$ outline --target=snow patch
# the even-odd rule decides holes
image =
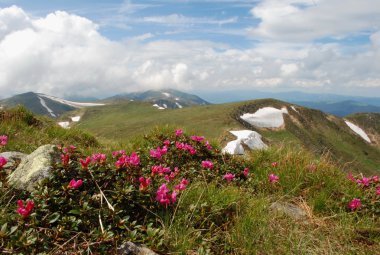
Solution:
[[[168,108],[166,104],[163,104],[163,106],[165,109]]]
[[[252,125],[256,127],[263,128],[277,128],[281,127],[284,123],[283,113],[288,114],[287,108],[285,107],[284,106],[281,110],[271,107],[263,107],[265,108],[261,108],[254,113],[246,113],[240,116],[240,118]]]
[[[102,106],[106,104],[101,103],[93,103],[75,102],[62,99],[52,96],[40,93],[38,93],[39,97],[45,97],[45,98],[53,100],[57,102],[71,106],[77,108],[87,107],[94,106]]]
[[[157,104],[154,104],[153,107],[155,107],[160,110],[164,110],[165,108],[162,107]]]
[[[184,107],[177,102],[174,103],[179,107],[177,108],[182,108]]]
[[[296,107],[292,105],[291,107],[295,112],[299,113],[299,111],[295,108]]]
[[[345,119],[345,123],[349,126],[352,131],[353,131],[369,143],[371,143],[371,141],[367,134],[366,134],[364,130],[359,127],[351,122],[350,122],[346,120]]]
[[[228,142],[224,149],[223,147],[222,153],[237,154],[244,154],[244,149],[242,145],[242,143],[246,144],[250,149],[265,149],[268,147],[262,140],[262,136],[258,133],[254,131],[250,130],[242,130],[238,131],[230,131],[233,135],[237,137],[237,139],[233,141]]]
[[[74,122],[79,122],[81,118],[81,116],[74,116],[76,117],[71,117],[71,120]]]
[[[47,110],[52,117],[56,117],[56,116],[53,111],[53,110],[49,108],[44,100],[40,97],[38,97],[42,106]]]
[[[177,101],[179,101],[181,99],[177,97],[177,98],[174,99]]]
[[[162,92],[163,95],[167,97],[171,97],[171,94],[170,93]]]
[[[58,126],[59,125],[63,128],[68,129],[70,124],[67,120],[66,122],[58,122]]]

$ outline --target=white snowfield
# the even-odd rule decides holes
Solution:
[[[371,143],[371,140],[370,139],[363,129],[362,129],[356,125],[349,121],[345,120],[345,123],[349,126],[352,131],[353,131],[361,137],[366,141],[369,143]]]
[[[52,96],[40,93],[36,93],[39,95],[39,99],[40,97],[44,97],[55,101],[60,103],[68,105],[74,107],[78,108],[94,106],[102,106],[106,104],[100,103],[95,103],[79,102],[75,102],[66,100]]]
[[[262,140],[262,136],[258,133],[254,131],[250,130],[241,130],[239,131],[230,131],[233,135],[237,137],[237,139],[233,141],[228,142],[226,146],[224,147],[222,151],[223,153],[236,154],[244,154],[244,149],[242,145],[242,143],[246,144],[250,149],[265,149],[268,147]]]
[[[162,94],[167,97],[171,97],[171,94],[169,93],[163,92]]]
[[[56,116],[53,111],[53,110],[49,108],[44,100],[40,97],[38,97],[42,106],[47,110],[52,117],[56,117]]]
[[[292,105],[291,107],[295,112],[299,113],[299,111],[295,108],[296,107]]]
[[[177,102],[174,103],[180,108],[182,108],[184,107]]]
[[[82,116],[74,116],[76,117],[71,117],[71,120],[74,122],[79,122],[81,117]]]
[[[153,104],[153,107],[155,107],[160,110],[164,110],[165,108],[162,107],[157,104]]]
[[[67,129],[71,127],[69,127],[70,123],[67,121],[65,122],[58,122],[58,123],[61,127]]]
[[[284,114],[288,114],[288,111],[286,107],[284,107],[280,110],[272,107],[263,107],[265,108],[261,108],[254,113],[246,113],[239,117],[255,127],[264,128],[276,128],[281,127],[284,123],[283,113]]]

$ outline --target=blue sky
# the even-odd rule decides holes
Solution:
[[[371,0],[253,0],[249,1],[211,0],[196,1],[190,0],[167,1],[163,0],[143,1],[52,1],[0,0],[0,87],[5,95],[33,90],[62,96],[77,93],[87,96],[98,96],[149,89],[172,88],[195,92],[199,90],[248,90],[287,91],[291,90],[372,96],[380,96],[380,54],[380,2]]]

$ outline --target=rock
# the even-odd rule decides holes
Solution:
[[[28,155],[20,152],[16,152],[10,151],[12,152],[6,152],[0,153],[0,156],[6,158],[7,160],[7,164],[2,167],[6,170],[8,169],[12,169],[17,165],[15,164],[19,164],[21,160],[25,158]]]
[[[145,246],[143,245],[133,243],[129,241],[120,246],[117,250],[117,254],[120,255],[157,255],[157,253],[156,253]]]
[[[307,219],[307,215],[305,211],[301,208],[293,204],[282,202],[274,202],[269,207],[271,211],[279,212],[284,214],[296,220],[305,220]]]
[[[59,160],[59,154],[54,145],[43,145],[38,148],[33,152],[29,155],[24,158],[21,162],[17,168],[9,177],[8,181],[10,185],[18,189],[33,191],[35,184],[45,178],[49,176],[49,171],[50,173],[52,162]]]

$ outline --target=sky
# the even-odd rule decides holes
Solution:
[[[194,93],[201,91],[259,90],[264,91],[297,91],[364,96],[380,96],[380,1],[376,0],[193,0],[153,0],[149,1],[117,0],[53,0],[49,1],[35,0],[0,0],[0,98],[30,91],[65,97],[72,96],[95,97],[102,98],[116,94],[153,89],[171,88]]]

